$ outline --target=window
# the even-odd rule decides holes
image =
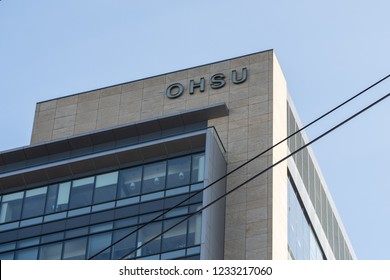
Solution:
[[[15,234],[15,242],[8,241],[0,247],[0,259],[31,259],[54,260],[62,259],[69,260],[87,259],[99,253],[94,259],[118,259],[122,257],[129,259],[170,259],[185,258],[190,255],[199,258],[199,252],[192,253],[187,250],[199,246],[201,239],[201,213],[175,226],[188,214],[200,209],[203,196],[199,194],[163,216],[161,211],[176,205],[189,197],[190,193],[203,188],[204,168],[204,154],[196,154],[150,163],[145,165],[88,177],[0,196],[0,218],[2,231],[20,227],[30,227],[21,229],[21,234],[27,233],[36,236],[43,235],[38,238],[22,238],[26,235]],[[128,236],[127,235],[138,228],[140,224],[145,224],[158,216],[157,220]],[[152,240],[163,230],[170,229],[164,235]],[[91,210],[100,212],[90,214]]]
[[[88,248],[88,258],[92,257],[93,256],[102,250],[108,247],[110,247],[109,248],[95,257],[93,258],[96,259],[110,259],[111,247],[108,246],[111,244],[112,234],[111,232],[106,232],[108,233],[103,233],[95,235],[89,237]]]
[[[161,238],[162,237],[159,237],[152,241],[151,240],[158,235],[161,231],[162,223],[160,222],[156,222],[146,226],[139,231],[138,240],[137,245],[140,246],[144,244],[146,244],[144,246],[137,251],[137,257],[142,256],[152,255],[160,252]]]
[[[34,247],[36,248],[31,248],[18,251],[15,252],[15,259],[18,260],[36,260],[38,256],[38,247]]]
[[[87,242],[87,238],[81,238],[77,239],[71,240],[64,242],[64,248],[63,259],[68,260],[78,260],[85,259],[86,246]]]
[[[132,168],[120,171],[119,176],[118,198],[124,198],[140,194],[141,190],[142,171],[142,167],[134,167],[136,168]]]
[[[188,239],[187,244],[188,247],[196,245],[199,245],[201,241],[201,213],[198,213],[189,219]],[[193,212],[197,211],[196,209],[195,211],[191,211]]]
[[[48,191],[46,206],[46,211],[44,211],[48,214],[66,210],[68,207],[69,200],[70,186],[71,182],[65,182],[67,183],[62,183],[62,184],[49,186]]]
[[[191,181],[192,183],[197,182],[203,181],[204,180],[204,176],[205,162],[204,154],[200,154],[196,155],[193,155],[192,160],[192,176]]]
[[[125,228],[127,229],[123,229],[114,231],[113,238],[113,242],[115,242],[123,238],[125,238],[116,244],[115,244],[112,249],[112,259],[117,259],[121,258],[125,256],[128,258],[134,258],[134,253],[128,256],[127,255],[135,249],[137,232],[134,233],[128,236],[125,235],[127,235],[135,230],[135,228]]]
[[[56,244],[51,244],[45,245],[40,247],[39,259],[44,260],[59,260],[61,259],[62,247],[62,243],[54,243]]]
[[[143,185],[142,192],[145,193],[152,192],[164,189],[165,187],[166,167],[166,163],[165,161],[163,162],[159,162],[151,164],[145,165],[144,169],[143,180]]]
[[[43,188],[39,188],[26,191],[24,202],[23,209],[22,219],[30,218],[31,217],[43,215],[44,211],[46,196],[47,191],[47,187],[41,187]]]
[[[308,259],[323,259],[323,256],[321,248],[314,233],[311,225],[307,219],[305,215],[304,209],[298,199],[298,194],[292,185],[290,181],[288,181],[288,245],[290,253],[293,259],[299,259],[297,260]]]
[[[86,178],[73,181],[72,186],[70,200],[70,209],[75,208],[77,208],[85,206],[90,205],[92,201],[92,196],[94,181],[94,177],[88,177],[90,178]]]
[[[99,203],[114,200],[116,196],[116,192],[118,177],[118,171],[110,173],[96,176],[96,181],[94,197],[94,203]]]
[[[5,195],[4,195],[2,200],[0,218],[0,223],[3,223],[15,221],[20,219],[21,211],[22,207],[22,203],[24,192],[19,192],[11,194]]]
[[[169,251],[174,250],[181,249],[186,247],[187,231],[187,222],[186,220],[175,226],[174,225],[178,223],[184,219],[183,217],[180,218],[172,219],[164,221],[164,231],[170,229],[168,228],[174,227],[171,229],[163,235],[162,246],[162,251]]]
[[[171,188],[188,184],[190,183],[190,173],[191,157],[189,156],[185,156],[187,157],[182,157],[174,159],[168,161],[168,169],[167,184],[167,188]]]

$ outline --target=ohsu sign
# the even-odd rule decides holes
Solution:
[[[167,87],[166,92],[166,96],[171,99],[174,99],[179,97],[184,93],[185,89],[184,85],[180,83],[173,83]],[[218,89],[223,88],[226,84],[226,78],[225,74],[221,73],[217,73],[212,75],[210,79],[209,84],[210,88],[214,89]],[[237,70],[232,70],[231,75],[231,82],[234,84],[239,84],[244,83],[247,79],[248,75],[248,71],[246,67],[241,69],[241,73],[238,73]],[[190,95],[194,94],[195,89],[199,88],[199,92],[204,92],[206,85],[206,79],[202,76],[199,81],[191,80],[190,79],[188,91]]]

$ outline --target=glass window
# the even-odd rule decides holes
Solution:
[[[164,221],[164,231],[167,230],[172,227],[174,227],[168,231],[169,232],[164,233],[162,243],[162,251],[169,251],[174,250],[181,249],[186,247],[187,231],[187,220],[183,221],[184,222],[178,223],[184,219],[183,217],[180,218],[172,219]],[[175,224],[179,223],[178,225]]]
[[[127,169],[125,170],[121,170],[119,174],[118,198],[123,198],[132,196],[140,194],[141,189],[142,171],[142,167],[136,167],[134,168]]]
[[[88,227],[81,227],[83,228],[78,228],[66,231],[65,234],[65,238],[70,238],[77,237],[85,235],[89,234],[88,233]]]
[[[52,244],[44,245],[40,247],[39,258],[41,260],[59,260],[61,259],[62,249],[62,243],[54,243],[56,244]]]
[[[110,173],[96,176],[96,181],[94,197],[94,203],[99,203],[114,200],[116,197],[116,193],[118,178],[118,171]]]
[[[10,252],[6,253],[0,254],[0,260],[13,260],[14,258],[14,252]]]
[[[87,242],[87,238],[80,238],[78,239],[70,240],[64,242],[63,253],[63,259],[68,260],[78,260],[85,259],[86,247]]]
[[[188,232],[188,236],[187,245],[188,247],[196,245],[199,245],[201,241],[201,213],[198,213],[190,218],[188,221],[189,225]]]
[[[106,248],[108,248],[106,250],[100,253],[92,259],[106,259],[104,260],[110,259],[111,251],[111,247],[108,246],[111,244],[112,234],[111,232],[106,232],[108,233],[103,233],[95,235],[89,237],[88,248],[88,258],[92,257],[93,256],[102,250]]]
[[[204,154],[198,154],[192,156],[192,177],[191,181],[192,183],[202,181],[204,180],[204,176],[205,162]]]
[[[55,185],[49,186],[48,191],[46,207],[46,213],[52,213],[66,210],[68,207],[69,199],[70,187],[71,183],[70,182],[66,182],[58,185]]]
[[[166,166],[166,162],[164,161],[162,162],[161,162],[145,165],[144,170],[143,179],[143,183],[142,192],[145,193],[157,191],[165,188]]]
[[[144,246],[140,248],[137,252],[137,257],[142,256],[152,255],[160,252],[161,238],[161,236],[152,241],[151,240],[156,237],[160,232],[161,234],[162,223],[160,222],[156,222],[149,224],[140,230],[139,229],[137,246],[139,246],[144,245]],[[143,244],[147,243],[146,245]]]
[[[17,248],[29,247],[31,246],[38,245],[39,243],[39,237],[37,238],[33,238],[21,240],[17,242]]]
[[[18,192],[12,194],[4,195],[2,200],[1,207],[0,219],[0,223],[4,223],[19,220],[21,215],[22,203],[24,192]]]
[[[58,232],[60,233],[55,233],[47,235],[42,236],[41,239],[41,243],[47,243],[55,241],[58,241],[64,238],[64,232]]]
[[[113,223],[111,222],[108,223],[100,224],[93,226],[90,227],[90,233],[94,233],[110,230],[113,228]]]
[[[114,231],[113,238],[113,243],[121,239],[121,238],[125,238],[124,239],[120,241],[112,247],[112,259],[119,259],[125,256],[127,256],[127,258],[134,258],[134,253],[128,256],[126,255],[133,251],[136,247],[136,240],[137,232],[134,233],[129,236],[125,237],[128,234],[134,231],[135,227],[132,228],[128,228]]]
[[[293,259],[322,259],[322,255],[321,251],[320,246],[314,234],[311,226],[305,215],[303,208],[298,200],[298,195],[289,180],[288,185],[288,244],[289,250]]]
[[[166,260],[168,260],[180,258],[184,256],[185,256],[186,250],[184,249],[180,250],[179,250],[171,252],[166,253],[161,255],[161,259]]]
[[[48,187],[47,196],[46,206],[45,213],[47,214],[56,212],[56,206],[58,191],[58,186],[57,184]]]
[[[191,160],[191,156],[185,156],[187,157],[182,157],[170,160],[168,160],[168,169],[167,184],[167,188],[171,188],[175,187],[189,184],[190,180],[190,172]]]
[[[68,208],[77,208],[85,206],[90,205],[92,201],[92,196],[94,181],[94,177],[88,177],[90,178],[86,178],[73,181],[72,186],[70,200],[70,207]]]
[[[34,247],[36,248],[31,248],[18,251],[15,252],[15,259],[18,260],[36,260],[38,256],[38,247]]]
[[[39,188],[26,191],[23,208],[22,219],[31,218],[29,217],[39,216],[44,214],[45,203],[46,199],[47,187],[41,187],[43,188]]]
[[[8,243],[2,244],[0,246],[0,252],[6,252],[4,251],[14,250],[16,246],[16,243],[14,242],[10,242],[12,243]]]

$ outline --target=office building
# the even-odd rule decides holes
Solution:
[[[273,50],[270,50],[205,65],[37,103],[30,145],[1,153],[0,158],[0,259],[275,259],[354,259],[355,255],[310,146],[200,212],[205,206],[308,142],[305,134],[301,132],[203,191],[200,190],[299,129],[300,123],[287,91],[286,82]]]

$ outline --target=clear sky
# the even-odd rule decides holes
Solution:
[[[0,151],[29,145],[35,107],[37,102],[190,67],[269,49],[274,49],[285,75],[289,90],[304,125],[334,106],[390,73],[390,0],[332,0],[324,1],[302,0],[269,1],[255,0],[198,0],[194,1],[172,0],[159,1],[145,0],[132,1],[74,0],[59,1],[45,0],[1,0],[0,5],[0,137]],[[388,179],[390,151],[390,99],[386,101],[314,145],[314,150],[358,258],[363,259],[390,259],[390,184]],[[341,112],[307,132],[310,139],[380,96],[390,92],[389,80]]]

